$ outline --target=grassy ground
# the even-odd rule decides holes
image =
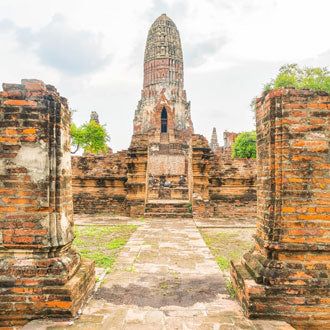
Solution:
[[[85,258],[91,259],[95,261],[95,266],[103,268],[108,272],[111,268],[121,250],[125,245],[132,234],[136,230],[137,226],[131,225],[101,226],[88,225],[83,226],[75,226],[75,233],[76,237],[73,243],[73,245],[81,255]]]
[[[242,255],[248,251],[252,247],[253,241],[252,235],[257,231],[253,228],[246,228],[242,229],[236,228],[215,228],[213,229],[210,228],[206,229],[199,229],[200,232],[205,242],[213,254],[226,281],[226,287],[229,294],[234,298],[237,294],[230,281],[229,276],[230,261],[232,260],[235,262],[239,261]]]
[[[200,232],[205,242],[210,249],[213,255],[214,255],[219,266],[222,271],[229,271],[230,264],[230,260],[239,261],[242,255],[248,251],[252,245],[253,240],[252,236],[255,232],[255,228],[247,228],[241,229],[237,228],[220,228],[213,229],[207,228],[209,229],[200,229]]]

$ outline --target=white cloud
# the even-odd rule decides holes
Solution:
[[[148,29],[156,18],[164,12],[175,22],[180,32],[185,63],[185,85],[188,97],[192,102],[192,116],[196,133],[201,133],[209,138],[214,125],[220,136],[224,129],[239,131],[254,128],[253,117],[249,109],[251,98],[260,93],[262,86],[274,76],[281,64],[295,62],[311,65],[329,65],[330,59],[328,36],[328,16],[330,5],[328,0],[274,0],[128,0],[124,1],[94,0],[61,0],[53,1],[35,0],[27,2],[20,0],[0,0],[0,41],[3,46],[0,55],[0,70],[3,82],[19,82],[21,78],[38,78],[56,86],[63,96],[68,97],[71,107],[78,110],[74,120],[79,124],[89,119],[90,110],[98,111],[101,122],[106,123],[111,137],[111,145],[115,150],[129,147],[133,118],[142,87],[144,50]]]

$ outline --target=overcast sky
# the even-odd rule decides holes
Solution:
[[[36,78],[55,86],[61,94],[69,100],[70,107],[77,110],[73,120],[78,124],[88,121],[92,110],[98,112],[101,123],[106,125],[111,137],[110,146],[115,150],[127,149],[131,139],[134,113],[142,90],[144,48],[149,27],[158,16],[165,12],[175,23],[180,33],[182,43],[185,69],[185,87],[190,103],[195,132],[210,138],[213,126],[217,128],[220,145],[224,130],[239,132],[254,129],[253,115],[249,106],[252,98],[260,93],[264,84],[276,75],[279,67],[286,63],[298,63],[304,65],[326,66],[330,64],[329,12],[330,0],[121,0],[55,0],[0,0],[0,82],[19,83],[22,78]]]

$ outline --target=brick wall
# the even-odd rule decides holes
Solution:
[[[229,155],[227,156],[216,152],[212,160],[212,165],[210,171],[210,202],[214,209],[214,215],[223,219],[233,219],[238,220],[255,219],[256,213],[256,159],[234,159]]]
[[[82,156],[72,156],[72,186],[74,213],[112,213],[124,215],[127,213],[126,206],[126,199],[127,193],[125,185],[127,178],[127,168],[126,161],[127,151],[122,151],[117,153],[100,156],[96,155]]]
[[[232,265],[232,282],[238,291],[239,298],[247,315],[251,317],[276,318],[286,320],[298,329],[328,328],[330,320],[330,291],[329,287],[330,247],[329,225],[330,221],[330,156],[329,152],[330,130],[330,96],[324,92],[307,90],[279,89],[264,94],[257,102],[257,145],[258,155],[257,168],[258,178],[257,182],[258,200],[257,212],[258,226],[254,249],[242,257],[242,264]]]
[[[54,87],[37,80],[22,80],[22,84],[3,84],[4,91],[0,93],[0,303],[0,326],[6,327],[25,324],[30,319],[48,316],[74,316],[94,286],[94,264],[90,261],[81,261],[80,255],[70,248],[74,236],[73,232],[70,153],[70,114],[66,100],[59,95]]]
[[[193,194],[193,208],[194,216],[201,217],[217,217],[230,220],[233,219],[237,220],[254,219],[256,211],[256,191],[255,187],[256,171],[256,163],[255,159],[233,159],[228,155],[224,155],[221,153],[212,153],[205,137],[201,135],[194,134],[192,141]]]

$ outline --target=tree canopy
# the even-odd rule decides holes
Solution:
[[[316,67],[304,67],[302,68],[297,65],[299,64],[287,64],[280,67],[279,72],[276,78],[271,80],[272,81],[264,86],[264,90],[266,91],[283,87],[293,87],[299,89],[305,89],[322,90],[330,93],[330,71],[326,67],[322,68]]]
[[[256,158],[256,134],[255,130],[250,132],[244,132],[238,135],[234,142],[232,146],[233,153],[232,154],[232,158]]]
[[[71,125],[71,145],[77,149],[71,153],[75,153],[80,149],[78,148],[83,148],[85,152],[91,152],[96,154],[100,152],[107,153],[107,147],[106,142],[111,141],[105,127],[100,125],[93,120],[88,123],[84,123],[82,126],[78,127],[73,123]]]

